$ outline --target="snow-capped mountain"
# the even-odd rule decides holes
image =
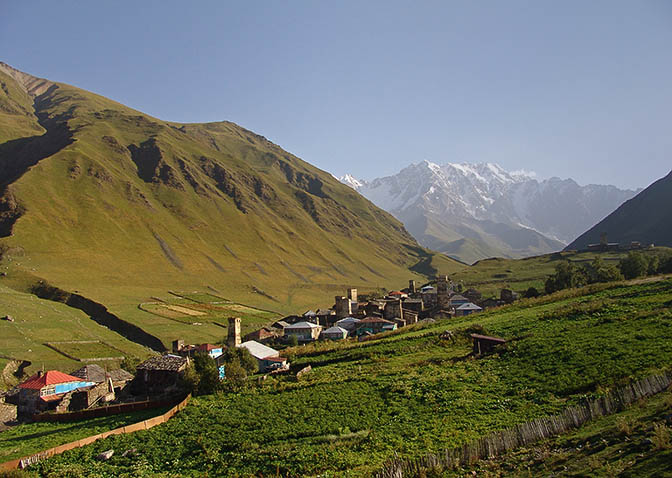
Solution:
[[[339,177],[333,176],[341,182],[347,185],[356,190],[360,190],[358,189],[362,187],[367,183],[365,181],[356,179],[356,178],[349,174],[345,174],[344,176]]]
[[[610,213],[626,200],[634,196],[637,191],[621,190],[613,186],[579,185],[574,180],[554,178],[538,181],[534,174],[522,171],[510,172],[493,163],[436,165],[428,160],[409,166],[393,176],[378,178],[366,183],[347,174],[340,180],[357,190],[375,204],[398,217],[421,244],[444,252],[467,262],[493,256],[520,257],[558,250]]]

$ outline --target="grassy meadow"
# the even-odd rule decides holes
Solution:
[[[314,371],[298,381],[287,378],[272,378],[239,393],[223,393],[197,398],[170,422],[145,432],[111,438],[64,454],[37,466],[36,470],[44,476],[261,476],[368,476],[395,453],[410,457],[458,445],[490,432],[532,419],[555,413],[585,397],[597,396],[614,386],[668,367],[672,358],[672,279],[638,283],[598,285],[578,290],[569,290],[477,315],[410,327],[366,343],[317,344],[288,350],[295,369],[310,364]],[[505,348],[492,355],[477,359],[470,357],[471,343],[467,336],[470,331],[480,331],[509,339]],[[121,451],[137,447],[138,455],[131,460],[116,456],[103,464],[92,459],[98,452],[111,448]],[[456,334],[455,342],[438,338],[448,328]]]

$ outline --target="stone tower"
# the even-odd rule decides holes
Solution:
[[[228,319],[228,330],[227,345],[229,348],[233,348],[238,347],[241,343],[241,319],[236,317],[232,317]]]
[[[417,292],[416,288],[416,284],[415,280],[409,280],[409,284],[408,291],[409,289],[409,294],[414,294]]]
[[[437,279],[436,285],[437,291],[437,298],[438,306],[442,309],[448,309],[450,306],[450,300],[449,281],[447,275],[440,275]]]
[[[358,294],[357,289],[353,288],[349,288],[351,289],[347,289],[347,295],[349,299],[353,302],[357,303],[358,301]]]
[[[338,319],[341,319],[350,316],[352,313],[351,301],[349,297],[335,296],[335,305],[336,315]]]

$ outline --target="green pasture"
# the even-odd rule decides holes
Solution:
[[[262,384],[237,393],[224,393],[198,398],[170,422],[147,432],[109,439],[46,461],[36,469],[45,476],[62,476],[63,470],[85,469],[90,477],[130,474],[164,476],[368,476],[395,454],[410,457],[451,447],[514,424],[555,413],[587,397],[598,396],[611,387],[669,367],[672,356],[672,279],[635,284],[601,285],[530,300],[479,315],[411,327],[370,342],[351,342],[297,347],[287,351],[295,369],[311,364],[314,370],[298,382],[289,378],[269,378]],[[491,356],[476,359],[470,356],[470,330],[508,338],[507,346]],[[140,454],[133,461],[115,458],[101,464],[92,458],[106,448],[125,449],[137,446]],[[455,333],[455,342],[438,338],[447,328]]]

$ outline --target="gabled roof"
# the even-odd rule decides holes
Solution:
[[[420,289],[421,291],[425,291],[425,292],[427,291],[434,290],[434,287],[432,286],[425,286]]]
[[[281,320],[274,322],[273,326],[279,326],[279,328],[283,328],[283,329],[289,326],[290,325],[288,322]]]
[[[89,364],[72,373],[72,376],[77,377],[83,381],[101,383],[107,380],[107,377],[111,378],[114,382],[119,382],[132,380],[134,378],[132,374],[122,369],[107,371],[97,364]]]
[[[406,295],[400,291],[389,291],[388,294],[390,296],[399,296]]]
[[[143,362],[136,367],[136,369],[145,370],[158,370],[179,372],[183,366],[187,364],[187,358],[171,354],[164,354],[166,355],[156,356],[151,358]]]
[[[312,310],[308,310],[302,315],[305,317],[310,316],[314,316],[317,314]]]
[[[276,357],[280,354],[278,351],[256,341],[251,340],[242,343],[237,347],[245,348],[249,351],[252,356],[259,360],[265,359],[269,357]]]
[[[461,295],[457,294],[450,297],[450,301],[467,301],[467,303],[469,299]]]
[[[85,381],[89,381],[99,383],[106,381],[106,371],[100,366],[96,364],[91,364],[83,367],[73,372],[72,371],[72,376],[78,377],[80,379]]]
[[[40,375],[39,373],[32,376],[20,385],[18,387],[25,389],[36,389],[38,390],[48,385],[52,385],[71,382],[82,382],[81,378],[66,374],[56,370],[49,370]]]
[[[287,329],[297,329],[312,328],[316,328],[321,327],[321,326],[314,323],[303,321],[291,325],[287,327],[284,328]]]
[[[343,335],[343,334],[347,335],[348,331],[345,329],[341,327],[337,326],[333,326],[323,331],[323,334],[339,334]]]
[[[352,317],[346,317],[344,318],[339,320],[335,323],[337,324],[352,323],[352,324],[360,322],[360,319],[359,319]]]
[[[482,308],[470,302],[458,306],[456,310],[482,310]]]

